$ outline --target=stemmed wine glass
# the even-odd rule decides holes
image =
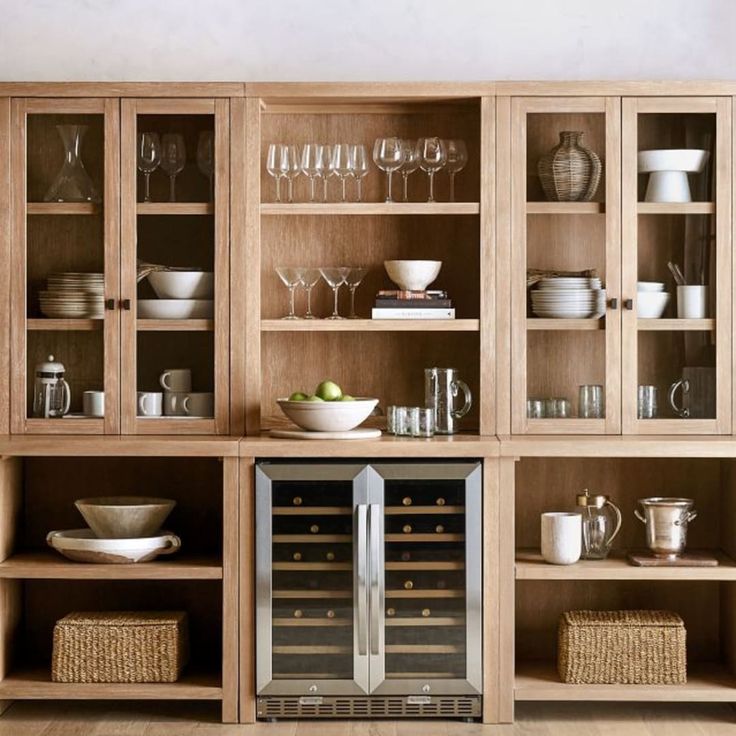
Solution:
[[[446,152],[446,169],[449,175],[449,201],[455,202],[455,192],[454,183],[456,174],[463,170],[468,160],[468,155],[466,145],[464,141],[459,139],[450,139],[444,141]]]
[[[334,172],[331,167],[333,151],[333,145],[324,145],[322,148],[322,166],[323,192],[322,201],[326,203],[328,200],[328,181],[329,177],[334,175]]]
[[[301,283],[302,273],[302,269],[298,267],[276,267],[277,273],[284,284],[289,289],[290,305],[289,314],[281,319],[290,320],[301,319],[295,313],[294,295],[296,287]]]
[[[334,301],[333,314],[326,318],[332,320],[344,319],[344,317],[340,316],[338,310],[338,295],[339,289],[346,281],[350,269],[346,267],[324,267],[319,269],[322,276],[333,291]]]
[[[175,202],[175,178],[184,168],[186,161],[186,152],[184,138],[181,134],[165,134],[162,138],[162,147],[161,168],[168,174],[170,182],[169,202]]]
[[[214,182],[213,178],[214,170],[214,157],[215,153],[214,148],[214,131],[203,131],[199,134],[197,150],[197,164],[201,173],[208,178],[209,188],[209,201],[214,202]]]
[[[419,157],[419,166],[428,174],[429,180],[429,189],[428,202],[434,202],[434,175],[438,171],[445,165],[447,158],[445,147],[443,141],[435,136],[428,138],[420,138],[417,145],[417,149]]]
[[[317,319],[311,310],[311,296],[312,290],[319,280],[321,276],[320,269],[316,268],[302,268],[301,283],[305,290],[307,295],[307,310],[304,319]]]
[[[394,137],[376,139],[373,151],[373,159],[379,169],[386,172],[387,176],[387,191],[386,202],[392,202],[392,175],[394,171],[398,170],[401,165],[403,159],[401,139]]]
[[[419,167],[419,157],[416,142],[411,140],[402,140],[402,146],[403,160],[399,170],[403,178],[403,201],[408,203],[408,178],[410,174],[415,172]]]
[[[366,149],[363,144],[356,144],[351,147],[351,173],[356,181],[357,190],[356,201],[361,203],[362,199],[362,179],[369,173],[369,164]]]
[[[276,202],[282,202],[281,198],[280,185],[281,179],[287,175],[288,167],[288,159],[285,145],[281,144],[270,144],[268,150],[266,168],[268,173],[275,179],[276,185]]]
[[[345,282],[348,286],[350,290],[350,310],[349,319],[358,319],[359,317],[355,311],[355,291],[360,284],[367,273],[368,269],[364,267],[354,267],[349,269]]]
[[[294,145],[283,146],[286,150],[284,155],[286,160],[285,176],[288,178],[288,202],[293,203],[293,182],[298,177],[301,172],[301,164],[298,147]]]
[[[150,176],[156,169],[161,162],[161,146],[159,135],[153,132],[144,132],[139,135],[137,154],[137,168],[144,174],[145,182],[145,189],[143,202],[151,202],[150,189]]]
[[[351,161],[351,145],[342,143],[344,144],[336,144],[333,148],[330,168],[333,173],[341,179],[342,195],[341,202],[347,202],[346,184],[347,178],[352,174]]]
[[[315,201],[315,180],[323,174],[323,146],[319,144],[309,143],[303,146],[301,158],[301,170],[304,175],[308,177],[310,184],[310,203]]]

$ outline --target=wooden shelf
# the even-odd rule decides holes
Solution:
[[[314,515],[325,516],[339,516],[352,514],[352,507],[322,506],[283,506],[272,508],[272,515],[277,516],[310,516]]]
[[[164,557],[152,562],[133,564],[87,564],[67,560],[54,552],[41,551],[15,554],[0,563],[0,579],[46,579],[69,580],[176,580],[185,579],[212,580],[223,579],[222,563],[214,557]]]
[[[465,570],[464,562],[460,561],[409,561],[405,562],[393,561],[389,561],[385,563],[385,570],[398,571],[421,570],[429,571],[452,570]]]
[[[26,322],[26,326],[29,331],[90,331],[101,330],[104,325],[104,319],[97,319],[75,318],[66,319],[44,318],[29,318]]]
[[[464,514],[466,510],[464,506],[458,506],[450,505],[440,506],[436,505],[432,506],[425,506],[417,505],[405,506],[384,506],[384,514],[387,516],[394,515],[398,516],[409,515],[431,515],[444,514],[449,515]]]
[[[352,654],[353,650],[352,646],[330,645],[276,645],[271,648],[274,655],[284,654],[297,655],[317,655],[315,654],[331,655]]]
[[[261,321],[261,331],[266,332],[429,332],[479,332],[481,322],[477,319],[394,319],[390,320],[356,319],[331,320],[327,319],[300,320],[267,319]]]
[[[273,589],[271,598],[279,599],[352,599],[352,590],[311,590]]]
[[[214,320],[208,319],[186,319],[180,320],[158,319],[136,319],[136,327],[138,331],[152,331],[169,332],[192,331],[214,331]]]
[[[446,599],[464,598],[466,595],[466,590],[444,589],[413,589],[409,590],[403,589],[387,589],[385,593],[386,599],[427,599],[431,598]]]
[[[461,654],[465,651],[464,647],[456,645],[430,644],[388,644],[384,646],[386,654]]]
[[[527,202],[527,214],[600,214],[605,212],[605,204],[601,202]]]
[[[626,580],[657,581],[662,580],[675,581],[736,581],[736,562],[719,551],[713,551],[719,561],[719,565],[715,567],[642,567],[630,565],[622,553],[615,554],[604,560],[582,560],[572,565],[554,565],[544,562],[538,550],[521,549],[516,552],[515,576],[517,580]]]
[[[214,213],[214,203],[186,202],[151,202],[149,203],[137,203],[136,210],[138,215],[210,215]]]
[[[456,627],[465,626],[466,622],[465,617],[433,617],[389,617],[385,619],[385,627],[392,627],[441,626],[447,626]]]
[[[406,543],[419,542],[464,542],[464,534],[458,533],[400,533],[387,533],[384,537],[384,542],[402,542]]]
[[[274,534],[271,539],[275,543],[338,543],[347,542],[352,543],[354,537],[350,534]]]
[[[96,203],[82,202],[78,203],[66,202],[29,202],[26,207],[27,215],[93,215],[101,212],[102,206]]]
[[[345,627],[353,625],[353,618],[294,618],[277,617],[272,619],[272,623],[274,627],[284,627],[295,628],[306,627],[310,628],[321,627]]]
[[[593,331],[605,329],[605,320],[601,318],[573,319],[563,319],[539,318],[533,317],[526,320],[527,330],[534,331]]]
[[[273,562],[271,566],[271,570],[278,571],[290,570],[295,571],[301,570],[306,571],[335,571],[335,572],[352,570],[352,563],[348,562],[289,562]]]
[[[736,678],[719,664],[693,664],[688,666],[687,683],[683,685],[575,685],[561,682],[554,663],[523,662],[517,663],[514,690],[515,701],[618,701],[733,702],[736,685]]]
[[[641,202],[637,203],[637,214],[678,214],[682,215],[693,214],[715,214],[715,204],[711,202],[664,203],[656,203]]]
[[[348,202],[344,203],[262,203],[260,208],[261,214],[266,215],[476,215],[480,213],[480,204],[476,202],[395,202],[391,203],[379,202]]]
[[[637,321],[637,327],[639,331],[707,331],[714,330],[716,325],[714,318],[698,319],[643,319],[639,318]]]

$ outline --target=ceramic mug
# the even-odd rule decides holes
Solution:
[[[139,391],[137,394],[137,410],[138,416],[145,417],[157,417],[162,415],[162,392],[149,392]]]
[[[187,392],[191,391],[192,386],[191,381],[191,369],[165,369],[160,376],[159,381],[162,388],[166,391]]]
[[[708,294],[708,287],[701,285],[677,285],[677,316],[681,319],[703,319],[707,317]]]
[[[165,391],[163,397],[163,412],[164,416],[185,416],[183,401],[190,393],[183,391]]]
[[[580,559],[582,550],[582,517],[580,513],[562,512],[548,512],[541,515],[541,552],[545,561],[552,564],[563,565],[573,564]]]
[[[104,417],[105,394],[104,391],[85,391],[83,394],[83,415],[90,417]]]
[[[190,393],[185,395],[182,401],[183,414],[187,416],[202,417],[214,417],[214,393],[210,392]]]

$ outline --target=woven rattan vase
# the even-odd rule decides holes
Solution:
[[[559,133],[560,143],[547,154],[541,157],[538,163],[538,172],[545,195],[551,201],[590,201],[594,197],[600,181],[602,166],[600,159],[594,152],[581,144],[583,132],[573,131],[563,131]]]

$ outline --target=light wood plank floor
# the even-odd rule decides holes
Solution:
[[[456,722],[412,721],[393,722],[385,721],[364,722],[354,721],[285,722],[238,726],[217,724],[217,712],[209,704],[91,703],[18,702],[0,718],[0,736],[517,736],[736,736],[736,711],[729,704],[640,704],[522,703],[517,709],[517,723],[513,726],[486,726]]]

